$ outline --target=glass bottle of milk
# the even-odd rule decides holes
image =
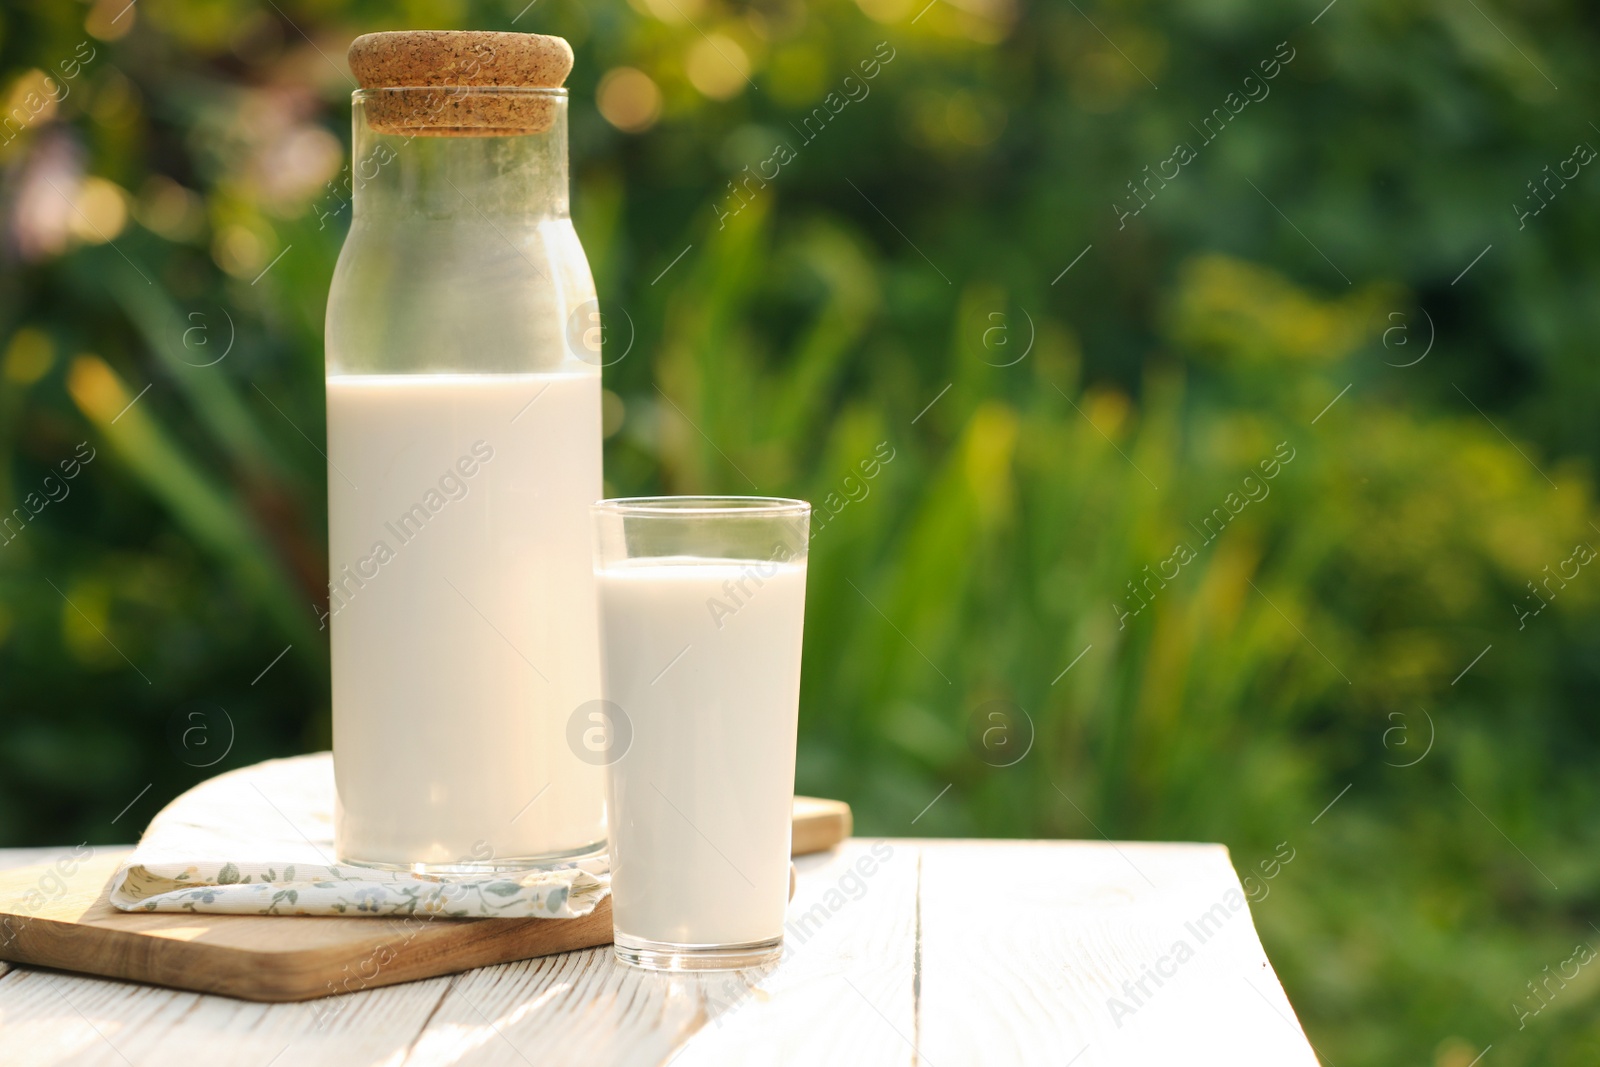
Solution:
[[[600,694],[596,605],[588,506],[601,496],[601,385],[593,281],[569,215],[565,89],[502,88],[368,88],[355,93],[352,223],[332,282],[326,326],[333,744],[337,785],[336,848],[342,862],[438,872],[538,866],[604,850],[604,770],[568,745],[568,720]],[[518,129],[432,124],[463,109]]]

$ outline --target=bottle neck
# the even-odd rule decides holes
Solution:
[[[546,219],[569,217],[566,94],[548,100],[542,114],[547,126],[534,132],[509,132],[483,136],[476,132],[441,127],[381,128],[372,121],[361,93],[355,99],[352,176],[353,217],[358,220],[392,223],[462,219],[499,225],[530,225]],[[475,105],[494,104],[494,90],[474,90],[471,100]]]

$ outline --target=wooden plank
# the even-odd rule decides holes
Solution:
[[[612,934],[609,897],[585,918],[452,920],[250,916],[118,911],[107,900],[106,885],[125,854],[86,846],[57,852],[53,863],[0,873],[0,959],[265,1001],[307,1000],[337,991],[378,987],[505,962],[610,944]],[[827,848],[849,831],[849,807],[837,801],[795,798],[795,842],[804,849]]]
[[[599,949],[492,967],[456,977],[405,1061],[405,1067],[440,1067],[465,1061],[485,1067],[504,1064],[512,1067],[611,1064],[625,1066],[663,1063],[680,1035],[698,1025],[696,1001],[683,993],[683,983],[670,979],[651,981],[615,963],[610,946]]]
[[[307,1000],[338,991],[378,987],[518,959],[610,943],[611,933],[609,898],[586,917],[560,920],[520,919],[453,920],[245,916],[117,911],[108,901],[107,885],[123,855],[101,853],[70,867],[25,868],[0,874],[0,955],[13,961],[266,1001]]]
[[[73,849],[65,846],[53,846],[41,848],[24,848],[0,849],[0,871],[42,864],[54,863],[57,859],[70,854]],[[131,851],[132,845],[117,845],[115,846],[94,846],[98,851]]]
[[[827,850],[849,838],[853,829],[853,816],[848,804],[841,801],[801,796],[794,796],[792,804],[792,839],[791,852],[793,856],[802,856]]]
[[[890,841],[852,841],[834,853],[800,859],[785,960],[764,972],[718,976],[665,976],[619,967],[603,947],[300,1004],[268,1005],[29,969],[0,976],[0,1019],[6,1063],[122,1067],[188,1059],[315,1067],[570,1064],[906,1064],[1071,1063],[1075,1067],[1180,1062],[1293,1067],[1317,1063],[1260,946],[1225,850],[1218,846],[1078,843]]]
[[[41,864],[50,865],[64,857],[70,857],[72,849],[60,846],[54,846],[45,848],[28,848],[0,849],[0,872]],[[0,958],[0,978],[14,965]],[[132,846],[115,846],[119,850],[126,850]]]
[[[323,1064],[350,1067],[401,1061],[450,980],[437,978],[308,1003],[266,1004],[23,967],[0,981],[0,1031],[6,1039],[0,1058],[10,1067],[124,1067],[176,1063],[235,1063],[252,1067],[316,1067]]]
[[[182,993],[157,987],[23,968],[0,980],[0,1032],[4,1032],[7,1064],[46,1067],[64,1064],[115,1067],[168,1061],[172,1055],[201,1062],[213,1061],[221,1050],[245,1063],[269,1064],[274,1056],[303,1053],[305,1063],[373,1063],[401,1055],[445,990],[445,978],[298,1005],[267,1006],[226,997]],[[43,862],[54,869],[55,860],[72,856],[72,849],[0,850],[0,870]],[[110,846],[98,850],[122,853],[128,846]]]
[[[920,1059],[939,1066],[984,1063],[1071,1063],[1075,1067],[1126,1067],[1155,1063],[1225,1063],[1233,1067],[1314,1067],[1317,1063],[1256,934],[1238,878],[1223,846],[1084,842],[963,842],[930,844],[923,851],[920,906],[921,982],[918,1014]]]
[[[786,929],[786,957],[773,971],[752,981],[747,992],[729,978],[702,980],[708,1020],[672,1061],[674,1067],[702,1067],[713,1064],[764,1065],[879,1065],[912,1062],[914,1040],[917,888],[921,842],[852,840],[847,847],[808,868],[800,880]]]
[[[782,962],[766,970],[714,975],[658,975],[620,966],[608,948],[499,966],[459,976],[414,1047],[404,1067],[435,1067],[467,1058],[486,1067],[575,1064],[654,1065],[670,1059],[675,1067],[709,1064],[872,1064],[909,1062],[915,944],[916,845],[903,843],[850,842],[834,853],[797,859],[798,880],[787,933],[790,951]]]

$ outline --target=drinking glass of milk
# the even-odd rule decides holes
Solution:
[[[601,501],[593,507],[597,539],[595,573],[599,590],[603,707],[595,711],[611,742],[606,755],[615,954],[624,963],[659,970],[742,969],[779,959],[788,899],[792,811],[810,504],[796,500],[750,497],[661,497]]]

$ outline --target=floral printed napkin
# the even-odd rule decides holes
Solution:
[[[155,817],[133,854],[118,868],[109,899],[119,910],[269,915],[572,918],[588,915],[609,892],[609,869],[606,857],[568,863],[555,869],[438,876],[338,864],[334,861],[333,814],[335,792],[331,752],[265,762],[219,775],[179,796]]]

